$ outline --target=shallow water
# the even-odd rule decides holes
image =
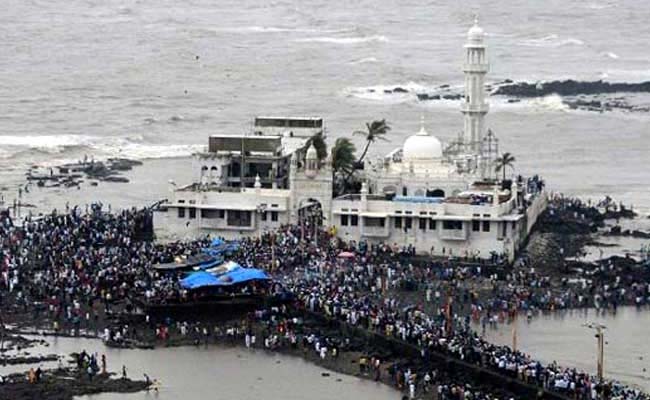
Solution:
[[[86,339],[54,338],[44,352],[63,354],[84,350],[106,355],[109,371],[121,374],[122,365],[126,365],[128,376],[134,379],[143,379],[143,372],[162,383],[159,392],[145,392],[130,394],[103,394],[79,397],[79,399],[107,400],[118,399],[185,399],[189,400],[222,399],[254,400],[263,399],[276,400],[295,399],[338,400],[347,398],[389,400],[400,399],[400,393],[385,385],[331,372],[298,358],[269,353],[259,350],[213,346],[164,348],[153,350],[128,350],[107,348],[98,340]],[[4,369],[0,366],[0,374],[5,374],[16,370],[23,371],[29,367],[21,366]],[[327,372],[331,376],[323,377],[322,372]]]
[[[607,328],[605,332],[606,343],[605,348],[605,376],[610,379],[614,379],[641,387],[646,391],[650,391],[650,309],[646,308],[639,310],[634,307],[621,307],[615,315],[609,312],[600,314],[595,309],[550,313],[537,316],[529,324],[523,316],[518,319],[518,348],[538,359],[549,363],[555,360],[562,366],[569,366],[595,373],[596,367],[596,345],[595,332],[581,325],[591,322],[603,323]],[[486,335],[487,339],[496,343],[512,345],[512,325],[500,325],[497,329],[488,329]]]

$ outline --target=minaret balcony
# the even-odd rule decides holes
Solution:
[[[461,105],[461,112],[487,113],[489,110],[489,105],[488,103],[478,104],[467,103],[463,102]]]
[[[463,66],[463,72],[468,73],[481,73],[486,74],[489,70],[489,64],[485,63],[478,64],[476,63],[464,63]]]

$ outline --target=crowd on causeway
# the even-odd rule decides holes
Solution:
[[[536,361],[527,354],[487,342],[480,333],[471,329],[471,320],[484,326],[507,318],[519,309],[531,312],[593,306],[613,309],[622,304],[635,304],[640,307],[650,303],[650,276],[625,263],[604,262],[594,267],[587,279],[571,279],[537,271],[522,258],[515,266],[495,265],[467,258],[432,260],[415,256],[412,248],[386,244],[346,243],[322,231],[314,238],[314,227],[287,226],[261,237],[243,239],[233,259],[242,265],[267,269],[274,278],[273,292],[291,293],[297,308],[417,347],[425,360],[433,354],[450,356],[547,389],[564,393],[578,399],[650,399],[646,394],[618,383],[600,382],[588,373]],[[119,312],[132,313],[137,300],[176,297],[180,291],[177,278],[164,277],[152,267],[156,263],[172,261],[178,255],[196,254],[209,243],[209,239],[161,244],[138,239],[136,223],[147,210],[126,210],[114,213],[104,211],[100,203],[82,209],[74,208],[17,223],[6,212],[0,215],[0,306],[13,305],[30,312],[34,320],[48,320],[54,330],[107,329],[110,335],[132,336],[128,329],[111,327],[107,317]],[[280,307],[256,313],[256,320],[266,325],[267,329],[261,343],[266,347],[297,343],[314,348],[319,357],[329,357],[338,344],[314,331],[299,337],[294,333],[291,313]],[[431,389],[438,371],[394,367],[391,373],[396,385],[408,391],[420,392]],[[443,399],[488,398],[492,395],[475,390],[468,397],[464,385],[447,382],[436,389]],[[168,323],[155,326],[157,337],[165,337]],[[364,364],[371,366],[377,360],[366,360]]]

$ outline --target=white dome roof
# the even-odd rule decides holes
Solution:
[[[403,148],[403,158],[408,161],[413,160],[425,160],[438,159],[443,156],[442,144],[435,136],[429,135],[423,126],[418,133],[409,137],[404,143]]]
[[[484,30],[480,27],[478,25],[478,19],[475,19],[474,24],[469,30],[467,34],[468,40],[472,42],[482,42],[484,38],[485,34]]]

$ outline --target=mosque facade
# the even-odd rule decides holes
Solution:
[[[461,103],[463,133],[449,143],[444,143],[426,130],[423,122],[419,131],[406,139],[403,144],[376,162],[367,162],[363,171],[363,182],[360,192],[333,198],[333,173],[330,159],[319,156],[312,140],[313,135],[324,135],[323,119],[317,118],[257,117],[254,122],[252,133],[240,136],[222,135],[211,136],[207,152],[196,154],[194,159],[195,183],[171,191],[170,198],[156,214],[154,222],[157,229],[180,236],[218,235],[227,238],[258,235],[290,223],[307,227],[324,225],[342,239],[414,247],[417,252],[431,255],[488,258],[497,254],[512,259],[528,236],[535,222],[548,203],[543,184],[538,178],[519,178],[503,181],[495,173],[498,151],[498,140],[484,125],[489,108],[485,88],[485,78],[489,68],[484,32],[476,22],[468,31],[463,60],[464,94]]]

